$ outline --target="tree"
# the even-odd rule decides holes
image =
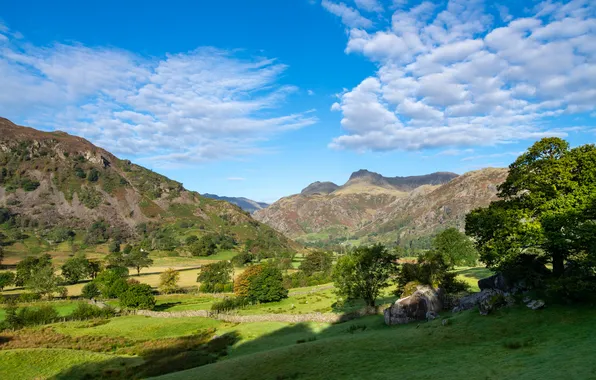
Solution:
[[[276,267],[269,265],[255,265],[249,267],[241,274],[237,278],[234,285],[234,292],[237,297],[246,299],[251,302],[271,302],[278,301],[287,297],[288,292],[283,285],[283,277],[281,271]]]
[[[70,258],[61,266],[62,275],[69,284],[74,284],[78,282],[83,279],[90,277],[90,263],[84,254],[79,254],[72,258]]]
[[[34,293],[38,294],[42,297],[53,298],[54,293],[65,294],[66,289],[59,284],[64,280],[55,274],[54,269],[50,264],[45,266],[37,267],[32,275],[25,284],[26,288],[30,289]]]
[[[231,260],[232,264],[236,267],[242,267],[249,263],[251,263],[253,259],[253,257],[250,253],[246,252],[244,252],[234,256]]]
[[[375,302],[381,291],[385,287],[389,285],[390,276],[395,273],[396,265],[394,262],[395,258],[384,246],[377,244],[369,247],[358,247],[348,254],[339,258],[333,272],[334,283],[338,294],[349,299],[363,299],[367,306],[375,307]]]
[[[209,256],[215,254],[217,250],[217,247],[211,235],[206,235],[194,243],[189,246],[190,253],[194,256]]]
[[[232,279],[233,265],[227,261],[220,261],[215,263],[202,266],[196,281],[201,283],[200,287],[200,291],[210,293],[223,291],[224,285],[231,283]]]
[[[593,232],[594,228],[593,206],[596,198],[596,147],[592,145],[584,145],[570,150],[567,142],[558,138],[544,138],[536,143],[510,165],[507,179],[499,187],[499,200],[491,203],[489,207],[474,210],[466,216],[466,234],[474,238],[481,259],[489,268],[499,270],[508,270],[514,263],[525,262],[521,257],[529,254],[543,258],[552,264],[552,273],[555,278],[561,277],[565,270],[565,262],[578,261],[584,255],[589,255],[596,243],[596,236]]]
[[[42,256],[36,257],[31,256],[24,259],[17,264],[16,273],[15,286],[24,286],[29,280],[37,271],[43,267],[47,266],[51,266],[51,256],[48,254],[43,254]]]
[[[86,284],[83,287],[81,291],[81,296],[84,298],[89,299],[93,299],[99,296],[100,296],[101,293],[96,283],[92,281]]]
[[[85,243],[93,245],[105,243],[109,238],[109,225],[103,220],[96,220],[88,229],[85,238]]]
[[[288,290],[284,288],[282,272],[277,268],[271,265],[264,265],[262,271],[256,276],[250,279],[250,282],[248,299],[253,302],[265,303],[268,302],[276,302],[288,297]]]
[[[197,236],[193,235],[191,235],[187,237],[186,236],[185,243],[188,247],[194,243],[195,243],[199,240]]]
[[[121,307],[136,309],[152,309],[155,305],[156,301],[151,286],[147,284],[135,283],[129,286],[127,290],[120,294],[119,299]]]
[[[0,264],[0,268],[2,267],[2,263],[4,259],[4,249],[2,245],[0,245]],[[0,244],[2,243],[1,239],[0,241]]]
[[[310,275],[316,272],[329,272],[331,269],[333,260],[333,256],[331,253],[322,251],[316,251],[306,255],[299,268],[308,275]]]
[[[432,249],[442,256],[449,267],[452,268],[456,266],[475,266],[478,255],[473,243],[467,236],[455,228],[448,228],[437,235],[432,243]]]
[[[160,280],[159,289],[161,293],[167,294],[176,292],[179,289],[177,285],[180,277],[180,273],[172,268],[169,268],[160,274]]]
[[[137,275],[140,276],[140,270],[143,268],[148,268],[153,264],[153,260],[149,256],[149,252],[144,251],[142,248],[137,247],[132,249],[132,251],[127,255],[126,260],[126,266],[134,268],[137,270]]]
[[[100,173],[99,172],[96,168],[92,168],[89,172],[87,176],[88,181],[93,182],[94,182],[98,181]]]
[[[254,265],[247,267],[245,271],[240,274],[234,281],[234,292],[237,297],[242,298],[248,298],[250,292],[251,280],[262,272],[264,266],[260,265]]]
[[[12,272],[1,272],[0,275],[0,291],[1,291],[6,287],[14,284],[15,278],[15,274]]]
[[[121,246],[120,247],[120,242],[117,240],[113,240],[110,244],[108,248],[110,253],[120,252]]]
[[[93,281],[97,286],[101,294],[105,298],[117,298],[122,293],[128,289],[128,284],[125,279],[126,274],[119,270],[121,268],[110,268],[112,269],[107,269],[99,273]]]

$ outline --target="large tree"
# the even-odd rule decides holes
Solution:
[[[315,251],[305,256],[299,268],[308,275],[310,275],[316,272],[329,272],[331,269],[333,260],[333,256],[331,253],[322,251]]]
[[[540,256],[552,264],[552,272],[558,278],[565,272],[565,261],[573,261],[587,254],[593,256],[596,242],[594,206],[596,202],[596,147],[592,145],[584,145],[570,150],[567,142],[558,138],[545,138],[537,142],[509,166],[509,174],[504,183],[499,186],[499,200],[490,204],[488,208],[476,209],[466,216],[466,233],[475,239],[481,258],[491,269],[506,269],[510,264],[519,260],[521,256],[529,253]]]
[[[380,294],[382,289],[389,285],[389,279],[396,269],[395,256],[388,251],[384,246],[378,244],[367,247],[358,247],[348,254],[339,258],[333,272],[333,277],[336,290],[338,294],[348,299],[363,299],[367,306],[375,306],[376,299]]]
[[[470,266],[474,266],[478,257],[478,253],[475,248],[473,242],[464,234],[455,228],[448,228],[437,235],[432,242],[432,250],[441,256],[446,264],[450,267],[461,266],[465,265]]]

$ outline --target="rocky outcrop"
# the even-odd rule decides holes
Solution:
[[[411,296],[399,299],[391,306],[383,311],[386,325],[405,324],[410,322],[436,318],[438,312],[443,309],[442,295],[440,291],[436,290],[429,286],[421,285],[417,289]]]
[[[339,186],[332,182],[323,182],[317,181],[312,183],[308,186],[302,190],[300,194],[305,196],[317,194],[329,194],[338,189]]]

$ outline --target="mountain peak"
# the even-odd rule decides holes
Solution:
[[[337,184],[328,181],[324,182],[317,181],[312,183],[305,188],[301,191],[301,195],[326,194],[329,194],[339,188]]]
[[[420,186],[425,185],[441,185],[459,176],[458,174],[449,172],[437,172],[424,175],[412,176],[406,176],[402,177],[398,176],[394,177],[385,177],[382,175],[365,169],[361,169],[352,173],[348,181],[343,187],[347,187],[356,183],[360,183],[364,182],[371,185],[401,191],[411,191]]]

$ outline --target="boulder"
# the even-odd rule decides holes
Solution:
[[[440,291],[436,290],[429,286],[423,285],[419,285],[414,293],[407,297],[399,299],[391,306],[384,310],[385,323],[388,325],[403,324],[411,322],[424,320],[428,317],[432,317],[436,316],[438,312],[442,310],[442,296]]]
[[[510,286],[508,282],[502,273],[498,273],[494,275],[480,280],[479,279],[478,284],[480,290],[492,289],[499,290],[503,292],[507,292],[510,290]]]
[[[454,313],[478,307],[481,315],[487,315],[492,311],[511,302],[514,298],[508,299],[508,298],[503,291],[496,289],[485,289],[478,293],[474,293],[464,297],[459,300],[458,305],[453,308]]]
[[[533,309],[531,310],[536,310],[544,308],[545,304],[546,303],[542,300],[532,300],[526,304],[527,307]]]

